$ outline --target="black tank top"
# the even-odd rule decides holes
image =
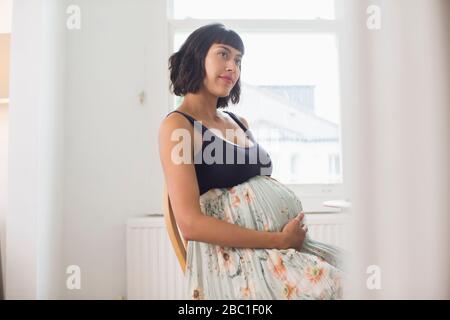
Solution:
[[[201,151],[198,151],[194,156],[194,162],[200,195],[213,188],[229,188],[244,182],[253,177],[259,175],[271,176],[272,172],[272,164],[270,156],[264,148],[256,142],[252,134],[232,112],[224,111],[232,117],[237,124],[241,127],[248,137],[254,144],[250,147],[244,147],[233,144],[216,135],[201,123],[202,144]],[[188,119],[195,128],[199,128],[200,122],[195,119],[191,116],[181,111],[176,110],[169,113],[166,117],[174,112],[180,113]],[[197,121],[197,125],[193,124]]]

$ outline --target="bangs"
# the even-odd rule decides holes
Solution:
[[[229,29],[223,28],[222,28],[215,30],[215,32],[211,34],[212,40],[211,38],[212,43],[223,44],[228,45],[240,51],[243,56],[245,52],[245,50],[244,45],[242,40],[238,34],[234,31]]]

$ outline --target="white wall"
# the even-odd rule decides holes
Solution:
[[[42,0],[31,1],[16,0],[14,4],[12,46],[9,169],[9,200],[7,244],[6,298],[45,299],[61,298],[70,299],[112,299],[125,295],[125,222],[129,217],[161,211],[162,184],[163,180],[157,149],[157,129],[162,118],[167,112],[167,54],[166,5],[164,0],[153,1],[139,0],[126,1],[116,0],[76,1]],[[67,265],[78,265],[81,269],[81,290],[68,290],[65,285]],[[66,7],[77,4],[81,10],[81,30],[66,30]],[[146,100],[142,106],[137,96],[143,89],[146,93]]]
[[[0,251],[0,255],[1,261],[0,270],[3,272],[0,274],[0,278],[3,282],[3,295],[5,290],[4,288],[6,261],[6,223],[7,197],[7,179],[8,171],[7,173],[8,161],[8,106],[5,104],[0,104],[0,244],[1,242]],[[0,292],[2,292],[1,288]]]
[[[82,273],[82,290],[65,291],[64,296],[70,299],[93,298],[110,299],[125,295],[125,223],[128,217],[161,211],[162,185],[163,178],[158,157],[157,138],[157,129],[163,116],[167,111],[167,33],[165,29],[166,6],[163,0],[154,1],[136,0],[128,1],[112,0],[96,1],[70,1],[80,6],[82,17],[81,30],[67,31],[65,139],[65,206],[65,226],[64,233],[65,263],[80,265]],[[147,98],[144,105],[140,105],[137,94],[145,89]]]
[[[11,50],[9,125],[8,176],[8,201],[6,247],[6,298],[12,299],[56,298],[59,294],[59,287],[62,279],[61,256],[63,251],[61,239],[63,225],[62,198],[62,125],[64,44],[59,22],[61,3],[56,0],[27,1],[20,0],[14,2]]]
[[[446,0],[421,0],[371,1],[351,0],[352,8],[350,17],[347,21],[344,67],[342,72],[350,77],[344,83],[345,100],[344,119],[344,141],[348,141],[346,172],[351,173],[353,225],[353,257],[351,274],[352,286],[347,297],[361,299],[450,299],[450,293],[450,168],[450,97],[449,93],[450,77],[450,3]],[[374,4],[381,6],[381,30],[366,29],[367,7]],[[367,267],[373,265],[379,267],[380,289],[371,289],[365,283],[374,272],[367,273]]]
[[[5,271],[6,265],[5,261],[6,251],[6,225],[7,193],[7,159],[8,155],[7,151],[8,147],[8,106],[5,104],[0,104],[0,245],[1,264],[0,269],[4,275],[0,275],[0,279],[5,279]],[[11,28],[12,4],[12,0],[0,0],[0,34],[11,33]]]
[[[11,27],[12,5],[13,1],[11,0],[0,0],[0,33],[10,33],[11,31]]]

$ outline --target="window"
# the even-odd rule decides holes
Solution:
[[[188,18],[203,19],[314,19],[318,18],[325,19],[334,19],[334,0],[277,0],[276,2],[271,0],[227,0],[226,2],[214,0],[173,0],[173,11],[174,19],[184,19]]]
[[[338,154],[330,154],[329,157],[329,175],[331,176],[335,175],[336,176],[340,174],[340,159]]]
[[[232,105],[230,109],[246,118],[255,137],[271,155],[274,165],[273,177],[287,184],[303,195],[311,195],[326,194],[327,198],[341,193],[343,182],[343,175],[340,169],[341,150],[340,131],[339,37],[339,1],[330,0],[312,1],[301,0],[257,1],[227,1],[226,10],[216,10],[224,4],[216,0],[200,1],[172,0],[173,17],[169,21],[172,43],[171,53],[177,50],[192,31],[205,24],[213,22],[220,22],[238,32],[242,38],[246,49],[242,62],[241,77],[241,101],[237,106]],[[182,100],[175,97],[172,105],[177,106]]]

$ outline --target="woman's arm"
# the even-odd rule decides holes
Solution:
[[[181,141],[172,141],[171,137],[172,133],[175,129],[186,129],[190,134],[191,141],[187,144],[191,149],[191,157],[193,152],[192,148],[193,142],[193,129],[189,122],[181,115],[174,113],[164,119],[159,130],[159,149],[161,162],[165,177],[167,188],[176,220],[182,234],[185,239],[215,244],[223,246],[246,248],[278,248],[280,249],[285,247],[285,238],[282,232],[273,232],[259,231],[242,227],[216,218],[204,215],[201,211],[199,200],[199,190],[193,160],[193,156],[190,163],[176,163],[172,157],[177,156],[171,151],[175,150]],[[181,154],[176,151],[175,154]],[[190,152],[183,149],[183,151]]]
[[[276,232],[260,231],[246,228],[218,219],[214,217],[208,216],[202,214],[192,225],[189,230],[187,240],[191,240],[215,244],[222,246],[241,248],[279,249],[285,248],[283,234],[280,232]]]

